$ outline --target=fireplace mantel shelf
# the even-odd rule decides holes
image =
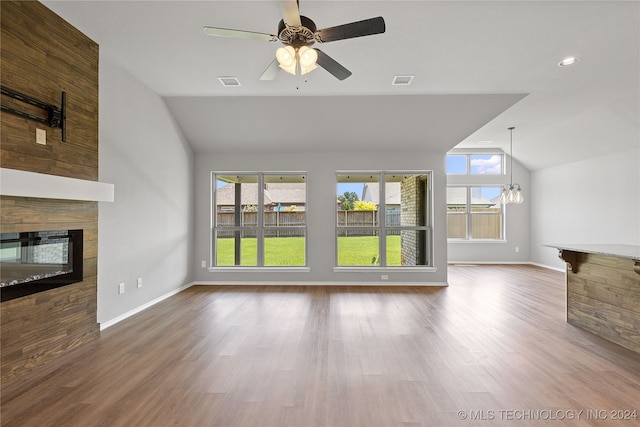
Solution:
[[[87,201],[114,202],[114,185],[112,184],[39,173],[4,168],[0,168],[0,195],[26,197],[71,200]]]

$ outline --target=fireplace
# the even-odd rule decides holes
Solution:
[[[78,282],[83,281],[83,230],[55,230],[51,231],[41,231],[0,234],[0,291],[1,301],[5,301],[59,287]]]

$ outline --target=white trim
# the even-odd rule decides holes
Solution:
[[[261,273],[268,272],[309,272],[312,270],[308,267],[262,267],[244,266],[246,267],[238,266],[230,266],[228,267],[209,267],[208,270],[210,272],[216,272],[220,273],[225,272],[240,272],[253,273],[257,272]]]
[[[47,174],[38,173],[4,168],[0,168],[0,195],[12,196],[85,201],[114,202],[114,185],[112,184]]]
[[[344,272],[356,272],[354,273],[370,272],[381,273],[379,272],[395,273],[414,272],[431,273],[435,273],[438,269],[434,267],[421,267],[417,266],[413,267],[369,267],[347,266],[341,266],[339,267],[333,267],[333,272],[339,273]]]
[[[562,268],[552,266],[539,263],[531,262],[529,262],[529,264],[540,267],[548,269],[553,270],[564,273],[566,273],[566,270]]]
[[[395,287],[404,286],[427,287],[445,287],[449,286],[447,282],[389,282],[385,281],[381,282],[374,282],[370,281],[364,282],[351,282],[339,281],[331,282],[283,281],[280,280],[276,281],[196,281],[192,285],[215,286],[270,286],[274,285],[279,286],[378,286],[376,287],[391,286]]]
[[[142,305],[135,308],[134,309],[106,322],[100,323],[100,331],[102,331],[152,306],[182,291],[194,285],[196,283],[192,282],[172,291]]]
[[[447,241],[450,244],[504,244],[509,242],[505,239],[466,239],[448,238]]]
[[[471,264],[486,265],[502,265],[506,264],[511,265],[527,265],[532,264],[528,261],[501,261],[497,260],[491,261],[459,261],[461,260],[452,261],[448,261],[448,265],[464,264],[467,265]]]
[[[497,265],[530,265],[561,272],[565,274],[565,269],[558,268],[551,266],[543,264],[527,261],[448,261],[448,265]]]

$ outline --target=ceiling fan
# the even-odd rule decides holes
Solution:
[[[277,34],[270,34],[214,27],[204,27],[204,33],[213,36],[260,40],[273,42],[280,41],[284,46],[277,49],[276,57],[262,74],[259,80],[273,80],[280,69],[295,75],[299,72],[305,74],[315,69],[317,65],[323,68],[340,80],[344,80],[353,73],[325,53],[318,49],[310,48],[315,42],[322,43],[383,33],[385,32],[385,23],[383,17],[377,17],[341,25],[318,30],[314,22],[310,19],[299,14],[298,0],[278,0],[283,17],[278,26]]]

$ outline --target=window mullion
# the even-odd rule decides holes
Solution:
[[[386,193],[386,182],[384,173],[379,173],[379,184],[378,186],[380,191],[379,198],[378,214],[379,230],[379,254],[380,266],[384,268],[387,264],[386,255]]]
[[[470,240],[472,236],[472,232],[471,228],[472,224],[471,201],[471,188],[470,186],[466,186],[466,223],[467,221],[466,228],[466,240]]]
[[[264,177],[262,173],[259,173],[257,179],[258,183],[257,200],[257,228],[256,232],[257,264],[259,266],[264,266]]]

